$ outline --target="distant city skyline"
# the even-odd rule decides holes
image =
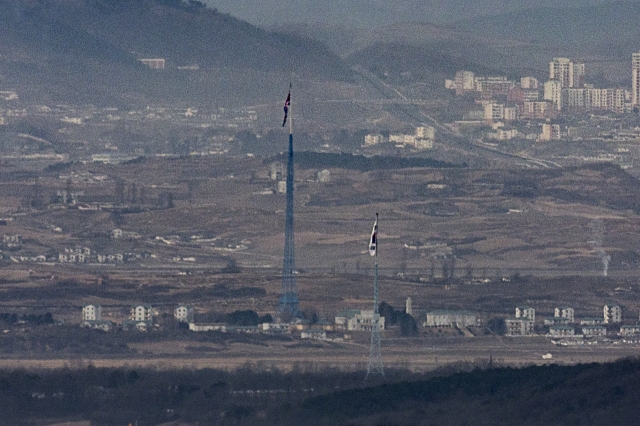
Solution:
[[[284,3],[274,0],[266,0],[259,2],[248,0],[203,0],[208,6],[253,24],[263,26],[280,25],[288,23],[313,23],[351,25],[362,27],[389,24],[397,22],[428,22],[438,24],[445,24],[468,19],[542,7],[580,7],[616,3],[611,0],[510,0],[388,0],[346,0],[339,2],[334,2],[311,0],[294,0]],[[630,0],[627,2],[636,2],[640,0]]]

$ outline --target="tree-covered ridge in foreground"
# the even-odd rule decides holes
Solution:
[[[566,366],[553,365],[518,368],[480,368],[449,374],[443,371],[417,375],[404,371],[389,371],[387,384],[363,388],[364,373],[298,368],[286,373],[274,369],[246,367],[234,372],[211,370],[176,370],[85,368],[40,371],[0,370],[0,425],[31,425],[89,419],[94,425],[126,424],[136,422],[141,426],[177,421],[183,424],[218,425],[458,425],[511,425],[515,422],[528,425],[636,425],[640,419],[640,359],[625,359],[613,363]]]

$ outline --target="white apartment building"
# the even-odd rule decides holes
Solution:
[[[571,307],[562,307],[560,308],[555,308],[554,313],[554,317],[559,318],[567,318],[571,324],[574,322],[574,309]]]
[[[520,112],[520,116],[524,118],[533,119],[543,119],[547,118],[550,114],[551,108],[551,104],[547,101],[529,101],[525,100],[523,104]]]
[[[101,306],[93,305],[85,305],[82,310],[82,321],[101,321]]]
[[[523,89],[536,89],[536,91],[539,87],[539,82],[536,78],[532,77],[522,77],[520,81],[520,87]]]
[[[141,304],[132,307],[130,313],[130,320],[135,321],[152,321],[154,316],[154,309],[149,305],[145,304]]]
[[[193,322],[194,318],[194,307],[191,305],[178,305],[174,310],[174,315],[175,319],[179,322],[184,322],[189,323]]]
[[[496,121],[503,120],[504,116],[504,104],[495,102],[488,102],[483,105],[484,109],[484,120],[487,122],[492,122]]]
[[[526,318],[532,320],[530,321],[535,321],[535,309],[529,306],[524,305],[526,306],[522,306],[516,307],[515,313],[515,317],[518,318]]]
[[[556,80],[552,80],[545,82],[544,87],[543,99],[551,102],[556,110],[561,110],[562,106],[562,85],[560,81]]]
[[[636,106],[640,105],[640,52],[632,54],[632,105]]]
[[[456,90],[456,94],[458,94],[469,91],[476,91],[476,80],[474,72],[469,71],[457,71],[454,80],[450,81],[448,88]]]
[[[583,87],[585,75],[585,67],[584,63],[574,62],[568,58],[553,58],[554,60],[549,63],[550,67],[549,79],[559,81],[562,88],[578,88]]]
[[[476,78],[476,85],[477,91],[481,92],[482,96],[486,99],[496,95],[507,95],[510,90],[516,87],[516,83],[502,76],[492,76],[488,77],[480,77]]]
[[[604,322],[605,324],[614,323],[618,323],[622,322],[622,316],[621,307],[618,305],[604,305],[603,312]]]
[[[561,139],[562,134],[561,133],[561,129],[560,125],[554,124],[550,124],[546,123],[542,125],[542,131],[538,139],[542,141],[557,140]]]

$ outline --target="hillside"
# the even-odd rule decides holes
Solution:
[[[0,407],[3,413],[0,425],[38,425],[83,420],[99,425],[125,424],[133,419],[141,425],[176,424],[184,425],[213,424],[280,425],[441,425],[513,425],[516,418],[519,425],[602,425],[635,426],[638,421],[640,362],[635,358],[604,364],[593,363],[570,366],[549,365],[520,368],[489,368],[451,374],[455,367],[433,372],[431,376],[413,375],[414,381],[403,371],[389,371],[389,384],[362,389],[363,371],[350,373],[299,366],[288,372],[248,364],[234,372],[209,369],[146,369],[133,366],[119,369],[90,366],[47,371],[0,370]],[[225,344],[223,335],[216,335],[218,342]],[[96,335],[94,341],[105,337]]]
[[[603,55],[611,57],[621,56],[629,59],[631,53],[637,51],[640,40],[640,29],[637,24],[637,16],[640,11],[640,3],[633,1],[621,1],[595,6],[584,5],[562,8],[540,8],[472,19],[455,23],[449,28],[473,33],[478,36],[502,39],[512,39],[555,47],[559,54],[580,53],[584,55]]]
[[[286,3],[286,7],[276,0],[265,0],[258,2],[251,0],[203,0],[210,5],[258,25],[270,25],[286,23],[335,23],[363,28],[378,27],[400,22],[428,22],[440,24],[454,22],[479,16],[492,15],[531,8],[532,2],[525,0],[475,0],[472,8],[468,2],[453,2],[445,0],[344,0],[337,2],[320,2],[312,0],[293,0]],[[534,3],[540,7],[564,7],[603,3],[608,0],[538,0]]]
[[[515,418],[520,423],[530,425],[600,424],[636,425],[639,417],[636,408],[638,401],[638,379],[640,375],[640,363],[636,360],[624,360],[610,364],[591,364],[566,367],[555,365],[517,369],[508,368],[480,370],[424,381],[394,384],[368,389],[346,391],[318,397],[304,402],[305,418],[328,420],[334,425],[345,424],[354,425],[377,424],[445,425],[512,425]],[[306,424],[328,424],[319,420]]]
[[[0,3],[0,88],[19,90],[26,98],[66,102],[91,102],[98,103],[191,100],[233,103],[248,97],[252,100],[273,95],[271,87],[278,79],[288,81],[293,70],[299,78],[344,80],[349,78],[350,73],[341,60],[318,42],[263,30],[227,15],[208,8],[196,1],[183,2],[179,0],[88,0],[51,0],[40,2],[28,0],[11,0]],[[148,69],[139,62],[140,58],[165,58],[167,68],[161,72]]]

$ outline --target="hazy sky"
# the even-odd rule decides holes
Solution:
[[[613,0],[285,0],[204,0],[209,6],[254,24],[265,26],[289,22],[296,23],[305,22],[310,23],[314,22],[348,24],[364,27],[386,24],[401,21],[410,21],[440,23],[452,22],[482,15],[495,14],[535,7],[569,7],[611,3]]]

